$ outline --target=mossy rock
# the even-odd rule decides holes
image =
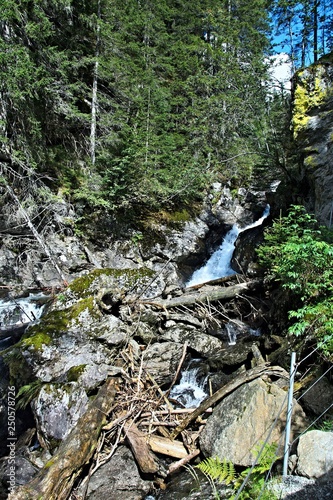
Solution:
[[[125,294],[129,291],[147,285],[154,275],[153,271],[147,268],[133,269],[119,269],[107,268],[105,269],[97,269],[85,275],[78,278],[71,283],[65,293],[69,297],[73,295],[78,299],[81,298],[85,298],[98,293],[101,287],[109,287],[112,285],[116,288],[121,288]]]
[[[51,311],[44,316],[42,318],[38,323],[29,328],[20,341],[17,346],[21,348],[32,348],[35,350],[42,350],[44,345],[50,345],[54,339],[67,332],[70,326],[72,326],[76,321],[79,325],[81,314],[87,311],[91,317],[98,319],[102,316],[97,307],[93,297],[87,297],[87,298],[80,300],[66,309],[55,311]]]
[[[326,80],[326,69],[324,64],[317,63],[305,69],[299,70],[295,79],[295,87],[293,105],[292,123],[294,139],[297,139],[301,132],[308,127],[312,114],[313,110],[322,106],[327,99],[332,95],[332,91],[329,86]]]
[[[23,355],[20,348],[15,345],[10,347],[1,353],[5,364],[9,367],[10,383],[12,385],[14,385],[18,388],[28,383],[32,378],[32,370]]]
[[[66,374],[66,378],[67,382],[77,382],[80,377],[84,371],[87,365],[86,364],[82,364],[82,365],[73,366],[68,370]]]

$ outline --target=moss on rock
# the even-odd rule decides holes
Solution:
[[[69,369],[66,375],[67,381],[70,382],[77,382],[80,376],[81,376],[85,369],[87,365],[85,364],[80,364],[82,365],[73,366]]]
[[[22,348],[28,347],[32,347],[33,349],[37,351],[42,351],[43,347],[52,343],[52,337],[46,333],[42,332],[38,332],[25,338],[21,340],[20,344]]]
[[[102,286],[109,281],[114,281],[114,285],[118,287],[121,286],[125,292],[137,285],[143,284],[154,276],[154,272],[148,268],[132,269],[119,269],[108,268],[104,269],[97,269],[86,275],[80,277],[75,280],[69,285],[68,290],[69,294],[74,294],[78,298],[85,298],[97,293]]]
[[[298,72],[295,79],[295,85],[293,107],[292,124],[294,139],[296,139],[302,130],[308,127],[311,117],[311,111],[319,106],[327,99],[329,92],[326,82],[325,74],[326,70],[324,66],[320,64],[316,64],[304,70]]]

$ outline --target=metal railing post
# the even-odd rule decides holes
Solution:
[[[283,476],[286,476],[288,473],[288,465],[290,446],[290,439],[291,421],[293,406],[293,396],[294,380],[296,368],[296,353],[292,352],[291,356],[290,373],[290,378],[288,395],[287,414],[286,424],[285,439],[284,453],[283,470]]]

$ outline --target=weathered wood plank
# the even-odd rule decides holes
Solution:
[[[155,452],[172,457],[181,459],[187,457],[188,453],[184,445],[179,441],[173,440],[161,436],[153,435],[149,436],[145,438],[149,445],[151,449]]]
[[[143,473],[149,473],[153,474],[158,472],[160,468],[157,458],[152,452],[149,447],[147,443],[147,436],[139,430],[133,421],[132,422],[126,423],[124,427],[128,441],[130,445],[131,449],[139,467]]]

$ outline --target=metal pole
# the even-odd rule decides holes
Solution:
[[[296,353],[292,352],[291,356],[290,373],[290,378],[288,396],[287,415],[285,437],[284,457],[283,468],[283,476],[286,476],[288,472],[288,466],[290,441],[290,437],[291,421],[293,405],[293,395],[294,381],[296,365]]]

